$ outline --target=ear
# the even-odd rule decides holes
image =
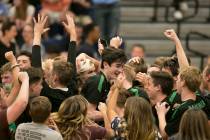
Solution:
[[[32,84],[30,84],[29,89],[29,93],[33,93],[34,89],[33,91],[35,84],[34,83]]]
[[[109,68],[110,67],[108,63],[107,62],[103,62],[104,69],[107,68]]]
[[[184,87],[185,86],[185,82],[186,81],[182,80],[180,82],[181,87]]]
[[[162,91],[161,86],[160,85],[156,85],[158,86],[155,86],[155,90],[163,92]]]
[[[208,82],[210,82],[210,74],[206,77]]]
[[[173,78],[175,83],[178,79],[177,76],[174,76]]]

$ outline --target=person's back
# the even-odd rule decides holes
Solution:
[[[22,140],[28,138],[28,139],[32,138],[42,140],[61,140],[62,138],[62,137],[59,133],[54,130],[53,130],[47,126],[43,124],[36,123],[30,122],[32,123],[23,123],[19,125],[16,131],[16,134],[15,139],[18,140]]]
[[[51,124],[48,119],[51,111],[52,106],[48,98],[46,97],[40,96],[32,99],[29,106],[30,109],[29,110],[32,120],[32,122],[30,123],[23,123],[19,125],[16,131],[15,138],[17,140],[29,139],[48,140],[61,140],[63,139],[60,133],[54,130],[50,128],[46,125],[46,122],[48,122]],[[54,126],[53,126],[53,127],[57,128]]]

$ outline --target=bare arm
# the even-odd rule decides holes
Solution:
[[[155,107],[158,115],[159,125],[159,129],[161,136],[165,139],[167,139],[167,135],[165,131],[166,123],[166,119],[165,118],[166,114],[168,111],[170,107],[169,105],[166,109],[166,102],[163,103],[161,104],[162,103],[157,103]]]
[[[119,90],[118,88],[115,88],[109,91],[111,92],[109,92],[110,96],[107,104],[108,109],[107,107],[107,114],[109,121],[112,121],[115,117],[119,116],[118,115],[115,111],[117,99],[118,98]]]
[[[12,64],[12,75],[14,83],[13,87],[9,95],[6,100],[7,107],[8,106],[10,106],[16,98],[19,90],[20,90],[20,85],[18,81],[18,73],[20,72],[20,68],[17,66],[17,62],[15,57],[12,51],[5,53],[5,56],[8,61]]]
[[[15,121],[22,113],[25,109],[28,103],[29,93],[29,78],[27,73],[26,72],[23,72],[19,73],[19,80],[22,82],[21,87],[19,93],[19,94],[16,99],[12,104],[12,105],[8,107],[7,112],[7,119],[9,124]]]
[[[107,113],[107,107],[105,103],[102,103],[100,102],[98,107],[103,116],[106,130],[107,130],[107,137],[113,136],[114,134],[114,133],[111,127],[111,123],[108,118]]]
[[[90,119],[95,121],[99,121],[103,120],[103,116],[101,112],[96,110],[97,106],[97,105],[89,103],[88,104],[88,111],[87,115],[89,119],[90,117]]]
[[[181,70],[184,68],[189,66],[189,64],[185,53],[180,40],[179,39],[177,35],[173,29],[169,29],[171,30],[166,30],[164,33],[165,36],[170,39],[174,42],[176,46],[176,50],[179,64]]]

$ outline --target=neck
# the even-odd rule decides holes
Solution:
[[[181,93],[181,100],[183,101],[190,100],[188,99],[196,100],[196,94],[188,89],[186,88],[185,87]]]
[[[167,96],[166,95],[162,93],[158,93],[155,99],[151,99],[151,101],[152,105],[156,105],[158,102],[162,102]]]
[[[25,43],[27,46],[31,46],[33,43],[33,39],[25,41]]]
[[[88,37],[86,40],[86,42],[90,45],[94,45],[94,41],[90,38],[92,37]]]
[[[111,82],[109,81],[111,80],[106,71],[107,70],[101,69],[101,72],[105,75],[105,79],[106,77],[107,81]]]
[[[59,83],[55,83],[54,86],[54,88],[65,88],[67,87]]]

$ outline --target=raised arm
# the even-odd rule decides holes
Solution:
[[[77,39],[76,41],[77,37],[76,33],[75,24],[73,18],[74,17],[72,17],[68,14],[66,15],[67,23],[63,22],[63,25],[68,33],[69,33],[70,38],[70,42],[68,50],[68,62],[72,63],[74,67],[75,71],[76,69],[76,43]]]
[[[109,97],[107,105],[107,112],[108,120],[111,122],[114,118],[118,116],[118,115],[115,111],[117,100],[119,94],[119,90],[116,86],[116,88],[110,90],[109,95]]]
[[[38,15],[38,19],[33,18],[34,22],[34,37],[32,51],[32,66],[35,67],[41,68],[42,67],[41,58],[41,47],[40,49],[41,42],[41,38],[42,34],[49,30],[49,28],[44,28],[44,27],[46,23],[48,18],[47,16],[43,16],[39,14]]]
[[[5,58],[13,65],[11,66],[12,72],[13,82],[14,80],[13,85],[13,86],[11,91],[9,95],[6,100],[7,107],[8,106],[10,106],[16,98],[19,90],[20,89],[20,85],[18,81],[18,74],[20,71],[19,65],[18,65],[15,57],[12,51],[8,52],[5,53]]]
[[[167,135],[165,131],[165,128],[167,124],[166,121],[166,115],[168,111],[170,108],[170,106],[166,107],[166,104],[168,103],[164,102],[162,103],[157,103],[155,107],[158,115],[159,125],[159,129],[161,136],[165,139],[167,139]]]
[[[166,30],[164,33],[165,36],[170,39],[175,43],[176,47],[176,51],[178,59],[178,62],[181,70],[184,68],[189,66],[189,64],[185,53],[180,40],[179,39],[177,35],[173,29],[168,29],[170,30]]]
[[[18,74],[18,78],[21,82],[21,87],[18,95],[14,102],[13,102],[11,106],[8,107],[7,112],[7,116],[8,124],[9,124],[15,121],[22,113],[25,109],[28,103],[29,93],[29,78],[27,73],[25,72],[21,72]]]

